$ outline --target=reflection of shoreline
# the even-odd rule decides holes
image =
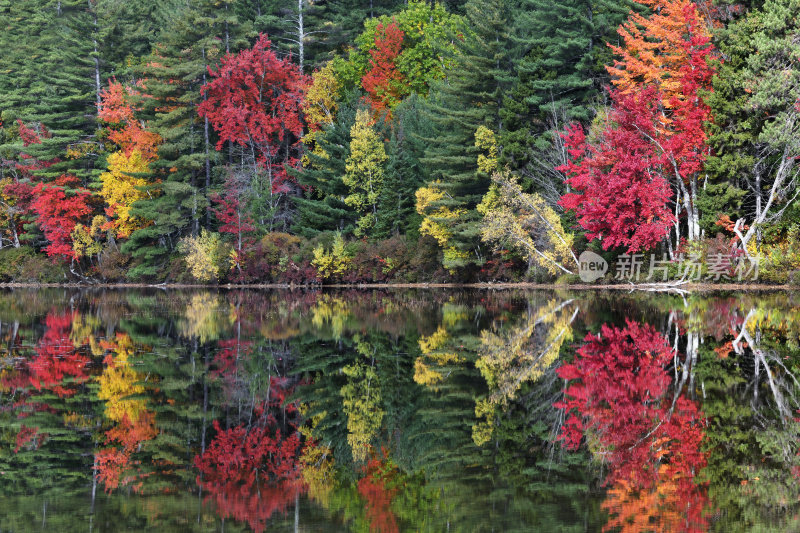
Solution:
[[[0,283],[0,289],[28,288],[35,289],[45,288],[104,289],[170,289],[174,290],[189,289],[229,289],[233,290],[250,289],[312,290],[329,289],[455,289],[516,289],[547,290],[564,289],[585,291],[590,290],[615,290],[647,289],[651,285],[565,283],[561,284],[520,282],[512,283],[501,282],[495,283],[383,283],[333,284],[204,284],[168,283],[153,284],[141,283],[101,283]],[[683,291],[709,292],[724,291],[787,291],[800,292],[800,286],[785,284],[732,283],[726,284],[695,283],[677,286]]]

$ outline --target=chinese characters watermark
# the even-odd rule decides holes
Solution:
[[[705,259],[699,254],[682,255],[671,261],[665,253],[660,257],[653,255],[646,259],[645,254],[636,253],[618,255],[612,275],[615,280],[636,283],[666,283],[671,281],[694,282],[758,281],[759,263],[758,258],[736,257],[721,253],[708,254]],[[609,269],[608,262],[596,253],[585,250],[579,257],[579,274],[582,282],[593,282],[603,277]]]

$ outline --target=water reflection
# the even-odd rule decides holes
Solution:
[[[797,529],[800,422],[798,411],[800,316],[794,294],[695,295],[687,297],[612,293],[395,291],[313,293],[107,291],[6,291],[0,297],[0,520],[6,529],[210,531],[530,531],[675,531]]]

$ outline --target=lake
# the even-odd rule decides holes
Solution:
[[[384,531],[749,531],[800,530],[800,312],[800,293],[703,293],[684,296],[643,292],[395,290],[342,292],[101,290],[48,289],[0,291],[0,531]]]

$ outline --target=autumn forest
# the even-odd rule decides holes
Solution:
[[[32,0],[24,2],[0,1],[5,43],[0,61],[0,282],[292,283],[577,281],[581,254],[589,250],[610,264],[635,257],[645,271],[655,264],[674,280],[741,281],[756,263],[760,282],[785,284],[800,282],[800,213],[797,159],[800,155],[799,3],[794,0],[736,1],[642,0],[447,0],[442,2],[323,0],[280,3],[269,0]]]

